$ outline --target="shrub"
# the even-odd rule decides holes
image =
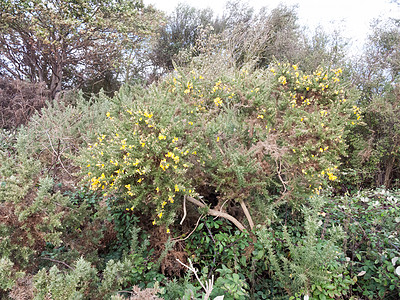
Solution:
[[[399,219],[399,191],[395,190],[391,191],[383,189],[378,189],[374,190],[366,190],[354,194],[330,199],[326,208],[326,212],[332,223],[342,224],[346,234],[346,238],[344,242],[344,250],[346,254],[351,260],[351,264],[348,268],[351,275],[355,276],[359,275],[357,283],[353,288],[353,294],[358,294],[371,299],[378,299],[397,298],[400,294],[399,275],[396,271],[398,257],[400,257]]]
[[[65,200],[60,193],[53,193],[53,182],[51,178],[40,174],[41,164],[37,161],[30,158],[26,153],[22,153],[10,156],[0,150],[0,158],[2,162],[0,166],[0,197],[1,201],[0,205],[1,215],[6,216],[0,220],[0,233],[1,237],[0,250],[1,256],[5,258],[10,258],[17,268],[23,269],[35,263],[35,256],[43,249],[46,242],[50,242],[56,244],[60,244],[61,226],[61,219],[65,212],[61,209],[66,204]]]
[[[346,266],[343,252],[341,252],[339,241],[344,237],[341,226],[330,226],[330,228],[322,227],[324,223],[320,214],[324,202],[322,196],[314,196],[310,198],[310,207],[304,206],[302,210],[304,218],[304,229],[298,225],[290,230],[285,224],[281,228],[269,227],[261,227],[257,234],[259,241],[265,248],[257,255],[265,255],[266,263],[266,268],[272,272],[272,278],[276,280],[274,284],[278,289],[282,289],[294,299],[295,296],[306,295],[321,299],[324,297],[332,299],[347,294],[350,287],[354,282],[345,274]]]
[[[207,204],[219,207],[226,201],[238,202],[246,210],[245,202],[257,194],[268,198],[265,188],[294,203],[313,190],[316,194],[329,182],[337,179],[340,156],[345,154],[346,147],[343,140],[347,133],[346,126],[356,124],[360,120],[359,108],[347,99],[339,78],[341,71],[320,69],[311,75],[305,75],[294,66],[279,64],[267,71],[255,71],[250,73],[245,70],[235,73],[228,70],[227,75],[203,77],[200,70],[180,71],[164,80],[159,86],[151,89],[144,95],[136,96],[127,88],[121,91],[116,101],[124,104],[118,109],[109,111],[104,129],[78,159],[93,190],[103,190],[106,195],[118,194],[122,200],[113,204],[125,210],[139,210],[150,214],[154,224],[164,223],[172,225],[178,206],[184,198],[190,201],[194,198],[204,196],[202,190],[211,188],[218,198],[216,203],[211,203],[209,198]],[[251,227],[253,222],[248,218]]]
[[[400,86],[398,84],[393,87],[388,88],[383,96],[374,96],[368,105],[363,110],[363,123],[353,128],[348,138],[348,143],[351,151],[345,165],[349,174],[343,177],[343,182],[348,182],[350,186],[357,184],[356,187],[380,187],[383,185],[387,188],[396,188],[399,184],[399,171],[397,167],[399,161],[400,137],[400,125],[399,121],[400,115],[399,105],[400,97]],[[356,175],[351,176],[351,172]]]
[[[3,77],[0,80],[0,128],[3,128],[11,130],[23,125],[27,124],[31,116],[42,108],[45,107],[46,103],[50,96],[49,92],[46,88],[44,83],[33,83],[17,80],[13,80]]]

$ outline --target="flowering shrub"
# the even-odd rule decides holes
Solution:
[[[346,147],[343,141],[347,127],[360,121],[360,110],[349,101],[340,80],[341,70],[318,69],[314,74],[305,75],[295,66],[278,63],[268,70],[227,72],[228,75],[202,73],[200,68],[186,73],[177,71],[160,84],[139,96],[131,93],[129,89],[122,90],[119,96],[121,105],[107,113],[106,130],[98,134],[98,138],[82,153],[81,161],[92,190],[102,190],[104,195],[119,194],[124,200],[114,204],[124,210],[135,210],[146,211],[152,215],[153,224],[173,222],[178,203],[186,196],[196,198],[203,196],[206,204],[211,205],[203,191],[205,187],[213,189],[218,197],[216,207],[233,200],[240,202],[243,209],[252,195],[259,195],[264,198],[270,193],[280,195],[293,202],[305,193],[318,193],[328,182],[337,180],[340,156],[345,154]],[[253,221],[247,216],[251,228]]]
[[[174,203],[177,195],[192,195],[196,193],[185,176],[191,163],[188,157],[196,155],[196,148],[188,140],[183,140],[182,130],[176,125],[165,124],[161,114],[138,104],[131,107],[126,107],[118,114],[107,112],[107,121],[108,131],[98,136],[97,141],[89,146],[86,153],[87,159],[87,176],[92,190],[104,190],[104,196],[115,192],[125,200],[123,203],[113,203],[121,206],[122,209],[134,211],[135,207],[141,209],[155,209],[153,224],[158,223],[161,218],[166,215],[171,217],[175,211]]]

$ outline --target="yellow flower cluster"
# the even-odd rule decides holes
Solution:
[[[282,84],[283,85],[284,85],[288,82],[287,81],[285,76],[281,76],[278,78],[278,82]]]
[[[334,168],[328,168],[322,171],[321,172],[321,177],[328,176],[328,179],[331,181],[335,181],[337,178],[337,176],[333,173],[337,171],[337,166],[332,167]]]
[[[220,97],[218,97],[214,99],[214,102],[216,106],[222,105],[223,103],[223,102]]]
[[[353,112],[356,117],[356,119],[358,122],[361,118],[361,108],[355,105],[351,108],[353,108]],[[354,121],[351,122],[352,125],[356,125],[358,123]]]

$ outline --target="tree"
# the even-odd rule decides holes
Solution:
[[[362,184],[369,185],[392,187],[397,184],[400,177],[399,163],[400,159],[399,149],[400,145],[400,79],[400,24],[399,20],[388,19],[390,20],[375,20],[372,24],[373,29],[361,60],[353,65],[352,82],[361,92],[360,102],[363,107],[363,119],[366,125],[355,127],[352,131],[350,147],[352,153],[347,163],[349,167],[355,170]]]
[[[125,55],[130,51],[137,49],[142,41],[148,36],[153,33],[160,19],[159,13],[150,7],[145,7],[141,0],[137,1],[119,0],[115,1],[93,0],[5,0],[0,3],[0,72],[15,79],[26,80],[33,82],[46,82],[53,98],[59,90],[71,87],[79,87],[96,78],[101,79],[104,73],[117,70],[122,63]]]
[[[290,61],[294,63],[292,59],[296,54],[300,46],[299,33],[298,31],[299,27],[297,23],[298,18],[294,7],[287,7],[281,5],[269,12],[264,8],[257,14],[248,19],[244,18],[245,22],[240,22],[227,31],[225,39],[228,46],[232,48],[235,60],[239,66],[246,63],[250,60],[257,59],[257,67],[266,67],[276,59],[283,61]]]
[[[365,47],[364,54],[359,62],[355,63],[354,69],[353,82],[362,92],[362,98],[366,103],[370,102],[374,95],[382,95],[388,92],[393,88],[394,84],[400,75],[400,20],[388,19],[390,20],[376,20],[371,24],[372,32],[369,36]]]
[[[211,9],[197,9],[186,4],[180,4],[168,18],[166,24],[159,29],[159,36],[153,47],[151,58],[154,66],[166,71],[173,69],[173,61],[181,50],[186,50],[195,45],[199,32],[199,26],[214,25],[213,13]]]

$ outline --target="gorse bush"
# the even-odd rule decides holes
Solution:
[[[297,65],[275,63],[265,70],[253,69],[249,66],[239,70],[228,65],[212,73],[213,66],[202,67],[200,54],[191,66],[177,70],[159,83],[144,90],[126,86],[112,98],[102,94],[87,104],[79,95],[75,104],[51,104],[32,120],[32,126],[20,129],[14,148],[6,146],[1,175],[3,199],[26,199],[4,203],[16,208],[14,214],[37,218],[45,207],[46,213],[27,239],[28,243],[13,238],[11,224],[5,223],[3,236],[8,239],[4,254],[15,265],[6,265],[14,281],[6,281],[5,289],[9,289],[29,264],[33,269],[43,267],[36,277],[34,294],[39,298],[49,294],[60,299],[71,297],[94,298],[93,291],[98,288],[98,297],[110,297],[120,290],[136,285],[142,288],[152,288],[156,282],[166,279],[165,264],[171,265],[165,257],[169,251],[181,259],[191,257],[201,272],[200,281],[206,282],[216,275],[212,296],[223,294],[234,299],[263,297],[311,295],[315,297],[341,297],[351,290],[355,280],[348,267],[339,236],[343,236],[336,225],[328,221],[320,227],[322,203],[315,200],[341,179],[341,160],[347,153],[346,138],[354,126],[363,126],[361,110],[355,103],[355,94],[342,82],[340,69],[321,68],[310,74],[303,73]],[[182,297],[201,297],[203,291],[187,277],[179,284],[166,282],[159,295]],[[163,247],[152,250],[158,236],[174,236],[181,234],[159,260]],[[206,219],[188,238],[176,220],[192,231],[193,220],[208,215],[227,220]],[[78,257],[83,257],[86,275],[76,275]],[[27,196],[29,190],[37,193],[36,202],[26,202]],[[60,270],[61,262],[73,267],[66,275]],[[281,213],[286,210],[292,213],[283,217],[292,227],[284,225]],[[69,289],[61,289],[57,284],[68,281]],[[115,272],[119,274],[119,281],[113,280]],[[254,223],[269,224],[259,228]],[[294,217],[302,211],[305,217]],[[64,185],[55,185],[54,178]],[[77,175],[83,180],[78,186]]]
[[[278,284],[293,298],[308,295],[320,300],[324,297],[332,299],[346,294],[353,283],[352,279],[344,273],[346,266],[345,256],[340,247],[340,242],[344,237],[344,233],[341,227],[335,225],[327,227],[327,223],[323,222],[323,218],[321,214],[321,210],[323,206],[323,197],[317,196],[313,196],[309,199],[311,204],[309,208],[304,206],[302,210],[304,218],[304,229],[296,228],[295,233],[303,232],[301,235],[293,236],[294,230],[289,231],[287,225],[279,226],[273,226],[270,228],[263,227],[257,233],[260,244],[264,246],[264,250],[260,254],[266,255],[266,260],[265,267],[273,272],[272,278],[277,280]]]
[[[317,194],[329,182],[337,179],[340,156],[345,154],[346,147],[343,141],[347,133],[347,127],[360,122],[360,110],[348,99],[339,78],[341,70],[317,70],[314,74],[305,75],[295,66],[277,64],[268,71],[248,71],[244,69],[228,77],[203,77],[200,70],[178,71],[140,97],[129,103],[134,96],[129,89],[122,89],[118,97],[123,105],[117,110],[107,112],[106,127],[81,155],[79,160],[92,189],[104,191],[104,195],[119,195],[119,202],[113,203],[122,209],[147,211],[152,217],[153,224],[163,222],[170,225],[184,197],[208,199],[201,194],[205,187],[211,187],[218,195],[218,203],[208,204],[219,207],[226,201],[246,202],[255,194],[267,196],[265,187],[273,187],[280,196],[295,203],[312,190]]]
[[[398,172],[399,150],[400,140],[399,131],[400,127],[399,118],[399,112],[400,88],[398,82],[395,86],[387,88],[383,96],[374,96],[366,106],[363,113],[364,123],[354,128],[348,138],[348,143],[351,150],[349,157],[345,162],[349,173],[353,172],[357,176],[347,176],[343,181],[348,181],[353,185],[355,181],[361,186],[372,186],[379,187],[383,185],[387,188],[397,188],[399,183],[398,180]]]
[[[61,220],[65,212],[60,208],[66,203],[66,199],[59,193],[55,193],[52,191],[54,183],[51,178],[40,174],[41,166],[40,162],[30,158],[27,153],[21,152],[12,156],[7,155],[5,152],[1,151],[0,156],[2,162],[0,166],[0,183],[1,215],[6,217],[1,219],[0,224],[1,239],[0,248],[1,256],[12,260],[14,264],[22,268],[26,268],[34,263],[33,259],[43,248],[45,242],[50,242],[56,244],[60,244],[61,226]],[[17,149],[22,149],[24,145],[17,145]]]

